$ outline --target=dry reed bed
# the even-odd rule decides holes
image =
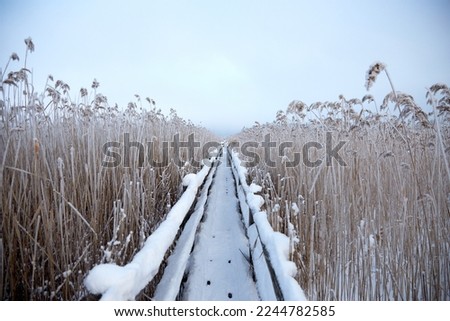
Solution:
[[[1,206],[4,255],[2,299],[49,300],[73,300],[84,299],[85,293],[82,283],[85,273],[98,263],[113,261],[119,264],[127,262],[140,247],[145,239],[157,226],[179,195],[180,180],[184,174],[196,170],[188,163],[180,167],[172,161],[163,167],[149,165],[148,142],[154,142],[154,160],[163,161],[163,141],[172,142],[175,134],[180,134],[180,141],[187,141],[187,136],[194,133],[196,141],[205,142],[214,138],[209,132],[182,119],[173,110],[168,117],[155,108],[153,99],[141,102],[139,95],[124,111],[108,104],[106,97],[96,92],[100,83],[94,81],[90,90],[81,89],[75,99],[71,99],[69,86],[61,81],[55,81],[50,75],[43,95],[35,94],[30,83],[30,73],[26,68],[2,76],[1,158]],[[111,160],[105,157],[102,148],[105,143],[113,141],[124,144],[124,133],[129,133],[129,140],[142,143],[146,149],[142,167],[137,148],[131,148],[130,155],[124,155],[121,148],[117,149],[122,158],[122,164],[113,168],[102,167],[102,161]],[[183,162],[188,161],[186,152],[182,151],[180,157]],[[125,156],[129,156],[129,167],[124,166]],[[175,156],[169,147],[168,156],[169,160]],[[27,53],[32,52],[27,44]]]
[[[291,236],[292,249],[291,253],[299,268],[298,279],[311,300],[450,300],[450,191],[448,162],[449,152],[441,147],[450,145],[450,130],[447,114],[441,114],[439,133],[436,122],[427,121],[427,126],[416,124],[421,121],[418,117],[402,118],[379,114],[350,111],[342,106],[342,97],[338,103],[315,103],[308,108],[315,109],[317,117],[312,121],[304,121],[305,104],[294,102],[302,108],[289,108],[287,113],[278,112],[276,122],[263,125],[257,124],[234,138],[243,142],[253,139],[262,143],[265,135],[270,134],[277,147],[283,142],[293,142],[293,147],[285,150],[285,158],[272,147],[271,160],[276,161],[276,167],[269,167],[264,161],[248,170],[256,183],[262,185],[266,209],[274,228]],[[286,167],[286,161],[294,159],[293,152],[301,153],[305,143],[315,141],[325,146],[327,132],[332,133],[333,147],[341,140],[347,142],[339,152],[347,166],[341,166],[334,160],[330,167],[324,162],[316,167],[308,167],[302,162],[296,167]],[[309,160],[324,159],[324,151],[312,148]],[[450,97],[447,91],[437,108],[442,112]],[[260,148],[255,151],[264,159],[264,150]]]

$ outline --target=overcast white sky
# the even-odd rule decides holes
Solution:
[[[397,90],[412,94],[420,104],[424,104],[425,88],[437,82],[450,83],[450,0],[296,1],[231,0],[223,1],[201,0],[184,1],[152,0],[147,1],[81,0],[73,1],[41,0],[0,0],[0,68],[4,68],[10,54],[16,51],[23,60],[25,45],[23,39],[31,35],[37,50],[29,57],[28,66],[33,68],[35,86],[41,90],[49,73],[71,85],[73,96],[82,87],[89,87],[94,77],[100,82],[99,91],[106,95],[110,104],[118,103],[122,107],[134,99],[134,94],[153,98],[166,114],[172,106],[183,117],[223,134],[230,134],[256,122],[272,121],[277,110],[286,108],[292,99],[299,99],[309,104],[317,101],[336,100],[341,93],[347,98],[362,98],[365,94],[365,74],[370,64],[378,60],[386,63]],[[381,77],[370,91],[380,103],[389,90],[387,80]]]

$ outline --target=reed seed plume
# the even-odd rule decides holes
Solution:
[[[18,53],[13,52],[11,55],[11,60],[16,61],[14,60],[19,61],[20,60],[18,55],[16,54]]]
[[[374,62],[369,68],[366,74],[366,89],[368,90],[372,87],[376,80],[378,76],[382,71],[386,69],[386,65],[384,63],[380,62]]]
[[[24,41],[26,45],[28,51],[32,52],[30,53],[34,52],[35,48],[35,46],[31,38],[32,37],[29,37],[24,40]]]

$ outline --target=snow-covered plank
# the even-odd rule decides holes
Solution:
[[[148,237],[140,251],[136,254],[131,262],[124,266],[119,266],[115,264],[101,264],[94,267],[88,274],[84,283],[89,292],[102,295],[101,300],[134,300],[136,296],[153,278],[157,273],[166,253],[168,249],[173,243],[181,224],[192,205],[196,197],[198,189],[202,184],[211,167],[206,165],[196,174],[188,174],[183,179],[183,185],[188,186],[178,201],[172,208],[166,218],[154,232]]]
[[[208,193],[216,167],[216,162],[210,172],[204,185],[200,196],[197,201],[195,209],[186,224],[173,252],[169,258],[162,278],[158,284],[153,299],[159,301],[174,301],[178,296],[183,277],[187,267],[191,252],[193,246],[198,225],[203,215],[206,202],[208,197]]]
[[[252,253],[252,257],[256,278],[257,284],[261,299],[266,300],[282,299],[283,300],[306,300],[303,290],[294,278],[297,273],[297,268],[294,262],[289,260],[289,238],[283,234],[273,230],[267,218],[266,212],[260,210],[264,202],[261,196],[255,194],[262,188],[255,184],[248,185],[246,180],[247,170],[241,164],[238,153],[231,151],[231,159],[234,172],[245,194],[246,205],[241,199],[241,208],[249,208],[249,218],[245,220],[249,222],[248,231]],[[264,257],[264,265],[261,258],[261,257]],[[282,292],[277,294],[278,291]]]
[[[254,214],[254,219],[261,241],[265,247],[269,256],[270,263],[276,276],[284,301],[302,301],[306,300],[303,290],[295,279],[297,272],[297,268],[294,262],[289,260],[289,238],[282,233],[273,231],[272,227],[267,219],[267,215],[265,211]]]
[[[239,211],[238,200],[236,196],[233,175],[228,164],[227,153],[224,149],[208,199],[204,220],[200,226],[189,265],[189,269],[182,299],[187,300],[259,300],[258,290],[253,279],[249,250],[249,241],[246,235],[246,230]]]

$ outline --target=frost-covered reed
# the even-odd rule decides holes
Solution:
[[[346,100],[342,95],[337,102],[320,102],[307,105],[299,101],[292,102],[286,112],[278,112],[274,123],[256,124],[232,139],[242,142],[251,141],[262,142],[268,133],[277,147],[284,142],[292,142],[292,147],[284,149],[284,154],[280,156],[278,148],[272,148],[270,156],[276,166],[269,166],[264,160],[266,150],[262,148],[255,149],[262,161],[256,166],[248,169],[255,183],[261,185],[267,213],[274,229],[291,236],[292,256],[299,268],[298,280],[310,300],[450,300],[450,222],[449,217],[450,199],[449,168],[448,164],[450,140],[449,111],[450,94],[447,85],[438,84],[431,87],[428,95],[430,104],[434,104],[435,114],[426,113],[405,93],[387,97],[380,112],[373,111],[374,97]],[[308,166],[302,161],[294,167],[287,166],[308,142],[317,142],[325,146],[327,132],[331,133],[333,142],[347,141],[340,152],[347,166],[342,166],[334,160],[329,167],[325,161],[317,166]],[[326,159],[325,149],[312,148],[308,156],[311,160]],[[374,81],[375,74],[383,70],[382,66],[374,67],[369,80]],[[400,108],[388,108],[395,104]]]
[[[140,143],[147,148],[147,142],[152,142],[154,161],[163,159],[163,141],[171,142],[176,133],[181,141],[187,141],[188,135],[193,134],[200,143],[215,139],[208,131],[180,118],[173,109],[170,115],[164,115],[150,98],[141,101],[139,95],[123,109],[109,103],[106,97],[99,92],[100,83],[95,79],[90,89],[82,88],[78,94],[72,92],[68,84],[49,75],[44,93],[36,93],[31,83],[31,74],[25,65],[17,71],[10,71],[20,58],[14,53],[1,76],[0,157],[0,185],[2,234],[0,238],[3,242],[2,299],[49,300],[82,300],[86,293],[82,285],[85,275],[95,264],[109,262],[121,264],[130,260],[149,234],[158,226],[179,196],[181,177],[195,170],[184,151],[179,152],[183,166],[170,161],[175,156],[170,148],[167,155],[168,163],[163,166],[151,166],[146,152],[142,166],[139,148],[132,147],[127,155],[121,153],[122,161],[118,166],[110,168],[101,165],[107,159],[103,149],[106,142],[124,143],[125,132],[131,141]],[[34,50],[33,41],[26,39],[26,56]],[[124,167],[125,157],[128,164]]]

